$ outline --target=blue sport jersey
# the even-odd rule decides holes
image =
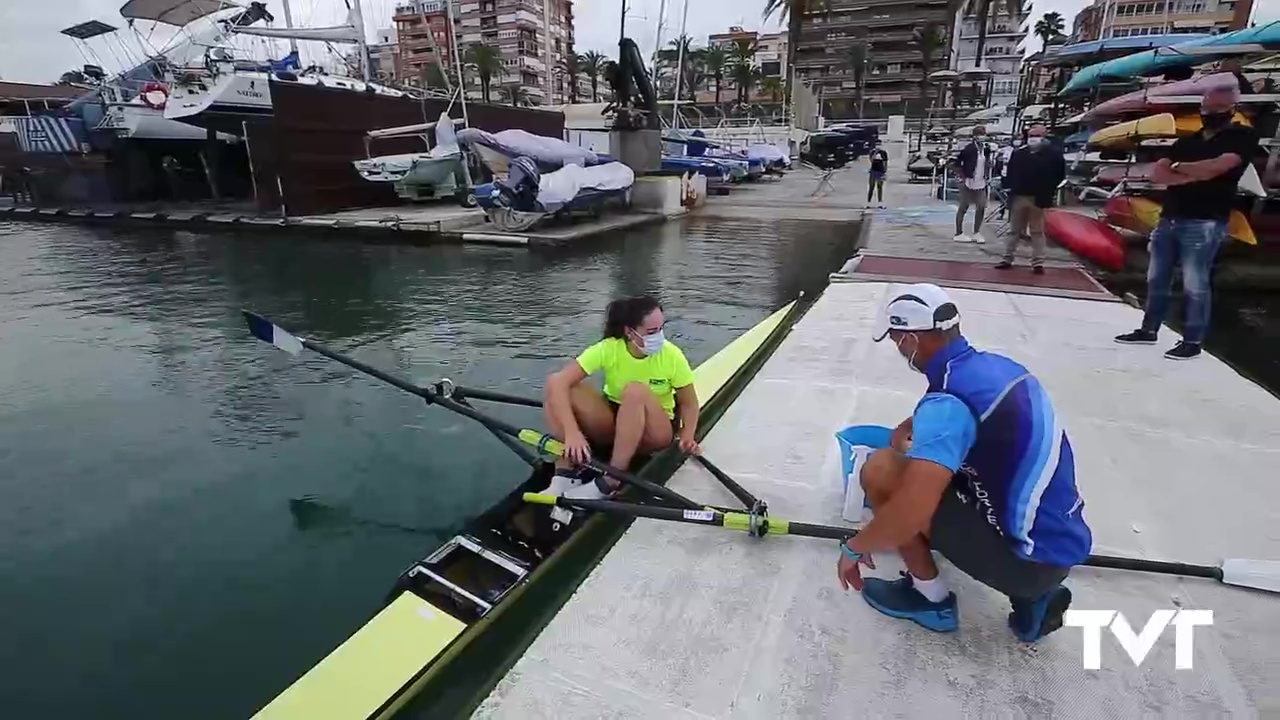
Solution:
[[[1071,446],[1039,381],[1023,366],[1003,356],[977,351],[962,337],[947,345],[924,369],[930,386],[913,413],[913,443],[907,457],[934,462],[953,471],[988,515],[988,520],[1009,540],[1018,556],[1064,568],[1084,562],[1091,550],[1091,532],[1083,517],[1084,504],[1076,488]]]

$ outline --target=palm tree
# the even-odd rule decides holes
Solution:
[[[605,63],[609,62],[607,57],[597,51],[590,51],[580,56],[579,61],[581,72],[585,74],[590,81],[592,92],[592,102],[599,102],[598,83],[600,77],[605,74]]]
[[[925,23],[922,27],[918,27],[913,31],[912,44],[920,53],[920,60],[922,73],[921,88],[921,97],[922,111],[927,108],[930,82],[929,76],[931,72],[935,54],[947,44],[940,23],[932,21]]]
[[[531,99],[527,89],[522,85],[517,83],[508,85],[501,86],[499,90],[505,102],[516,107],[528,107],[532,105]]]
[[[783,90],[783,81],[778,76],[769,76],[761,79],[759,84],[762,92],[769,95],[773,103],[778,103],[781,94]]]
[[[762,16],[766,21],[776,14],[787,24],[788,35],[787,68],[795,67],[796,50],[800,42],[802,22],[805,15],[821,11],[830,12],[830,0],[766,0]],[[790,98],[792,77],[789,69],[785,82],[785,93]]]
[[[1024,0],[963,0],[964,17],[975,16],[978,24],[978,34],[975,67],[983,67],[986,40],[988,29],[988,21],[993,11],[997,16],[1003,14],[1011,20],[1016,20],[1023,12]]]
[[[1065,23],[1061,14],[1056,12],[1048,12],[1034,25],[1034,35],[1040,37],[1045,47],[1053,40],[1064,34]]]
[[[577,101],[577,82],[582,72],[581,65],[581,56],[569,51],[564,57],[560,64],[560,67],[568,84],[567,92],[569,103],[574,105]]]
[[[476,71],[481,87],[482,102],[491,103],[491,87],[492,81],[495,77],[500,78],[507,74],[499,51],[491,46],[481,43],[474,43],[468,47],[464,56],[464,62],[472,69]]]
[[[737,64],[743,64],[754,65],[755,57],[759,45],[756,41],[748,39],[734,40],[730,53],[731,59]]]
[[[708,48],[703,52],[701,60],[706,75],[714,79],[715,83],[715,103],[718,107],[721,103],[721,92],[724,76],[724,72],[728,64],[728,55],[722,47],[713,46]]]
[[[731,68],[731,76],[737,88],[737,103],[743,106],[749,102],[751,92],[761,76],[759,69],[745,62],[740,61]]]
[[[859,118],[862,118],[862,109],[864,94],[864,84],[868,55],[868,45],[864,42],[855,42],[846,49],[844,60],[845,67],[852,72],[855,85],[855,104]]]
[[[612,89],[616,88],[618,80],[618,65],[616,61],[606,58],[600,62],[599,71],[599,76],[604,78],[607,85]],[[595,77],[592,79],[593,97],[598,97]],[[620,101],[615,90],[612,92],[614,101]]]

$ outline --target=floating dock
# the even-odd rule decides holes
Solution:
[[[1202,580],[1080,567],[1069,578],[1075,609],[1120,610],[1139,628],[1154,611],[1179,608],[1213,610],[1215,625],[1194,631],[1194,670],[1176,670],[1173,631],[1166,631],[1139,669],[1108,634],[1103,637],[1101,670],[1082,669],[1083,632],[1065,627],[1032,647],[1017,642],[1006,626],[1009,600],[941,562],[943,574],[960,599],[960,631],[943,635],[882,615],[837,583],[835,542],[789,537],[748,538],[744,533],[638,519],[474,714],[479,718],[646,718],[1007,717],[1274,716],[1280,713],[1280,617],[1276,596]],[[1141,312],[1104,294],[1080,269],[1061,261],[1046,276],[1033,276],[1026,267],[990,277],[993,246],[938,244],[910,229],[903,210],[877,213],[866,257],[829,287],[702,444],[706,455],[769,505],[772,516],[841,525],[842,491],[835,431],[854,423],[896,424],[909,415],[925,386],[890,344],[870,341],[874,318],[894,280],[931,280],[948,287],[962,314],[962,331],[978,348],[1007,354],[1027,366],[1047,387],[1075,449],[1078,480],[1098,553],[1213,565],[1228,557],[1280,559],[1280,485],[1280,401],[1212,356],[1179,363],[1161,357],[1178,336],[1166,328],[1157,347],[1117,346],[1111,337],[1138,326]],[[689,461],[668,484],[683,494],[708,503],[733,506],[735,499],[700,466]],[[893,554],[876,557],[878,577],[895,578],[902,565]]]

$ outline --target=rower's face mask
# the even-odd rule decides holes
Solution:
[[[660,352],[665,342],[664,330],[660,328],[654,332],[646,334],[640,329],[635,329],[631,330],[633,342],[636,346],[646,356],[650,356]]]

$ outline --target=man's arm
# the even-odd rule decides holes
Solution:
[[[1204,160],[1189,162],[1179,162],[1173,172],[1187,178],[1184,182],[1206,181],[1227,173],[1240,166],[1243,161],[1242,157],[1234,152],[1228,152],[1217,157]]]
[[[1152,183],[1169,186],[1183,184],[1194,181],[1190,176],[1184,175],[1181,171],[1181,164],[1178,170],[1172,169],[1172,161],[1168,158],[1162,158],[1155,163],[1151,176]]]

